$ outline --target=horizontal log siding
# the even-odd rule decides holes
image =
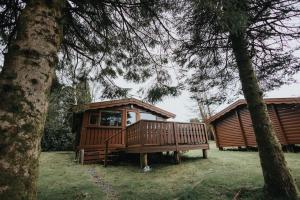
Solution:
[[[276,112],[276,105],[269,105],[268,107],[268,111],[273,127],[275,132],[278,139],[281,144],[286,145],[287,143],[286,138],[284,134],[284,132],[281,126],[282,126],[281,123],[280,119]]]
[[[247,141],[248,146],[256,146],[256,141],[253,128],[252,125],[252,121],[250,117],[250,114],[246,108],[243,108],[239,110],[241,118],[242,123],[245,133]]]
[[[218,147],[232,147],[245,146],[246,143],[248,146],[256,146],[256,141],[252,124],[252,121],[248,110],[245,106],[237,108],[239,113],[242,127],[246,137],[246,142],[244,140],[242,132],[240,128],[238,128],[239,124],[238,118],[234,114],[235,111],[233,111],[216,121],[214,125],[215,127],[218,140]],[[277,137],[280,143],[284,145],[289,144],[300,144],[300,106],[290,105],[268,105],[268,112]]]
[[[239,127],[239,124],[238,119],[235,113],[236,112],[232,112],[227,115],[221,120],[216,123],[216,130],[218,141],[219,147],[241,146],[245,145],[244,144],[243,136]]]
[[[278,114],[283,127],[284,132],[285,132],[288,144],[300,144],[300,105],[278,105],[277,108]]]

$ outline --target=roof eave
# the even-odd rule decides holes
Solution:
[[[143,108],[149,110],[162,116],[168,118],[174,118],[177,116],[176,115],[172,113],[157,107],[148,103],[143,102],[139,100],[132,98],[128,99],[125,99],[108,101],[92,103],[88,104],[74,106],[73,108],[73,112],[82,112],[84,111],[105,108],[110,108],[119,106],[132,104]]]
[[[209,123],[213,123],[214,122],[228,113],[240,106],[245,105],[247,104],[245,99],[240,99],[238,100],[224,109],[217,113],[211,117],[205,122]],[[268,98],[264,99],[264,100],[267,105],[274,104],[300,104],[300,97],[292,97],[288,98]]]

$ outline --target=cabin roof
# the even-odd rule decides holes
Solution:
[[[238,100],[227,107],[214,115],[207,120],[208,123],[211,123],[222,117],[226,114],[235,109],[241,106],[247,105],[246,100],[244,99],[240,99]],[[300,104],[300,97],[292,97],[290,98],[265,98],[264,100],[267,105],[274,104]]]
[[[77,105],[73,107],[73,112],[82,112],[82,111],[98,109],[109,108],[127,105],[131,105],[130,104],[138,106],[168,118],[175,118],[176,115],[172,113],[157,107],[153,105],[134,98],[127,98],[125,99],[113,100],[98,102],[80,105]]]

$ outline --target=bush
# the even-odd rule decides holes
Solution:
[[[42,151],[66,151],[73,150],[74,148],[74,136],[70,129],[66,128],[60,129],[49,129],[45,128],[44,133],[41,144]]]

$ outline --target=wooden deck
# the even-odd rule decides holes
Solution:
[[[110,153],[114,152],[139,153],[143,156],[147,156],[147,153],[164,152],[177,152],[174,154],[178,155],[178,152],[183,151],[197,149],[203,149],[203,156],[206,157],[206,150],[209,149],[207,131],[204,123],[187,123],[163,121],[141,120],[131,125],[126,127],[126,129],[114,129],[114,134],[111,134],[111,130],[102,132],[96,130],[98,127],[89,127],[85,130],[81,140],[80,146],[77,148],[90,153],[85,154],[96,160],[104,160],[105,166]],[[94,150],[96,152],[100,152],[99,154],[91,152]],[[100,127],[97,129],[104,129]]]

